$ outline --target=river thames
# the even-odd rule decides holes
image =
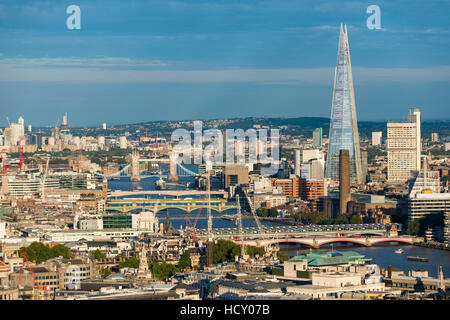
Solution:
[[[374,260],[372,261],[384,269],[390,265],[406,272],[410,270],[427,270],[430,276],[435,277],[437,276],[439,265],[443,266],[444,278],[450,278],[450,251],[394,243],[391,244],[368,247],[350,244],[336,244],[318,249],[314,249],[314,252],[344,251],[349,250],[356,251]],[[199,215],[196,228],[203,229],[207,228],[207,214],[205,209],[200,212],[194,212],[188,215],[181,211],[173,209],[166,212],[158,213],[158,217],[162,223],[168,214],[171,222],[175,229],[185,228],[187,215],[192,222]],[[131,183],[128,177],[122,177],[117,180],[109,180],[108,187],[111,190],[118,190],[129,191],[137,189],[142,190],[155,190],[155,183],[158,177],[149,177],[137,183]],[[213,228],[237,228],[233,221],[222,219],[220,214],[212,212],[213,218]],[[281,244],[279,248],[292,255],[296,255],[309,250],[307,246]],[[180,185],[174,186],[170,186],[170,189],[176,189],[181,190],[186,189],[186,183],[193,183],[193,179],[188,177],[180,177]],[[428,262],[407,261],[407,256],[418,256],[428,258]],[[256,227],[256,222],[250,218],[245,218],[243,221],[243,227]],[[281,225],[273,222],[261,221],[262,225],[270,226]],[[404,254],[396,254],[394,251],[400,248],[404,250]],[[225,213],[234,214],[236,211],[230,210]]]

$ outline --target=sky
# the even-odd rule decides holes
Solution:
[[[183,120],[246,117],[296,117],[311,116],[330,117],[334,70],[336,63],[340,23],[347,23],[358,120],[372,121],[406,120],[409,107],[420,107],[423,119],[450,119],[450,0],[390,0],[386,1],[306,0],[153,0],[50,0],[0,0],[0,126],[7,125],[6,116],[12,122],[22,115],[28,125],[39,126],[56,125],[66,111],[71,126],[97,126],[105,122],[109,125],[158,120]],[[68,30],[66,22],[70,15],[65,11],[69,5],[78,5],[81,11],[81,29]],[[381,13],[381,30],[370,30],[365,23],[371,14],[366,12],[369,5],[378,5]]]

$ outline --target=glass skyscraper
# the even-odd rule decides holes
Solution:
[[[350,178],[352,183],[364,183],[364,178],[362,172],[360,148],[359,135],[357,124],[356,108],[354,94],[347,28],[341,24],[338,51],[337,65],[335,71],[333,95],[329,139],[329,144],[326,177],[335,180],[339,180],[339,150],[344,149],[349,150],[350,166]]]

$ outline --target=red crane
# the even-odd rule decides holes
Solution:
[[[192,241],[195,242],[196,240],[196,236],[195,238],[196,232],[196,225],[198,221],[198,219],[202,210],[198,210],[197,216],[196,216],[195,220],[191,221],[188,215],[186,215],[186,230],[190,229],[192,232]],[[206,195],[204,199],[206,202]]]
[[[19,272],[17,285],[19,289],[20,285],[20,284],[23,272],[23,267],[25,264],[25,263],[27,264],[27,268],[30,272],[32,274],[34,285],[37,289],[39,289],[39,285],[34,272],[31,266],[29,265],[31,264],[28,260],[25,252],[22,252],[21,256],[23,259],[23,265],[20,267]]]
[[[195,219],[196,220],[191,221],[188,215],[186,217],[186,229],[190,229],[192,232],[192,241],[195,242],[196,240],[195,236],[196,234],[196,228],[195,228],[199,217],[201,212],[201,210],[199,210],[197,215]]]

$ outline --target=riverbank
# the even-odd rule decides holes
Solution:
[[[448,251],[450,251],[450,246],[446,246],[444,243],[434,242],[417,242],[419,243],[414,243],[415,246],[430,248],[443,250]]]

